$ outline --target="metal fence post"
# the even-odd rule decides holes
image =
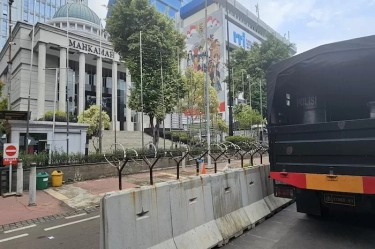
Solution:
[[[182,152],[182,159],[183,157],[182,165],[182,169],[185,173],[186,169],[186,156],[185,158],[186,152]]]
[[[17,169],[17,184],[16,195],[18,196],[22,196],[23,194],[23,164],[21,159],[19,159]]]
[[[36,164],[34,163],[32,163],[30,168],[30,172],[29,189],[29,206],[36,206]]]

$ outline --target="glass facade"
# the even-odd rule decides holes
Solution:
[[[58,9],[62,6],[66,4],[66,0],[37,0],[36,2],[35,9],[35,13],[37,17],[38,18],[33,18],[34,10],[34,0],[22,0],[23,2],[23,10],[25,14],[24,13],[23,21],[34,24],[37,22],[44,22],[50,20],[54,15]],[[24,18],[27,16],[29,18]]]
[[[165,13],[171,18],[175,19],[175,15],[179,10],[183,4],[184,0],[149,0],[150,4],[153,4],[160,12]],[[116,1],[117,0],[109,0],[108,5],[110,7],[114,5]],[[110,14],[110,11],[108,11],[107,16],[107,18]],[[188,0],[189,2],[192,0]]]

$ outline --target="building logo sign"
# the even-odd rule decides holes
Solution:
[[[115,52],[110,50],[105,49],[101,48],[103,49],[100,51],[100,47],[91,45],[86,43],[70,39],[69,40],[69,47],[77,49],[83,51],[85,51],[91,54],[98,55],[99,57],[100,53],[103,57],[111,58],[109,59],[114,59],[115,55]]]
[[[247,50],[250,50],[252,45],[252,44],[251,40],[247,39],[246,40],[246,36],[245,32],[240,33],[240,34],[235,31],[233,31],[233,39],[234,43],[240,46],[241,46]]]
[[[230,43],[234,44],[238,46],[242,47],[247,50],[250,50],[254,42],[260,43],[260,41],[251,35],[232,23],[229,23],[229,31],[231,35],[230,34],[229,39]]]

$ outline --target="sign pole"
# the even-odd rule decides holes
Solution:
[[[3,195],[3,197],[7,197],[11,196],[16,195],[16,193],[12,193],[12,171],[13,165],[17,165],[18,164],[19,144],[17,143],[6,143],[4,144],[3,155],[3,165],[5,166],[9,165],[9,191],[8,193]]]
[[[12,191],[12,164],[10,164],[9,169],[9,193],[13,192]]]

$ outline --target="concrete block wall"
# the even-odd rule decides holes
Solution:
[[[270,165],[266,165],[245,169],[236,169],[208,176],[192,177],[186,180],[177,180],[151,186],[107,193],[101,201],[101,249],[134,248],[142,249],[151,248],[171,248],[175,249],[200,248],[204,249],[222,245],[228,242],[230,238],[240,235],[245,229],[250,229],[285,206],[293,200],[274,197],[268,174]]]

